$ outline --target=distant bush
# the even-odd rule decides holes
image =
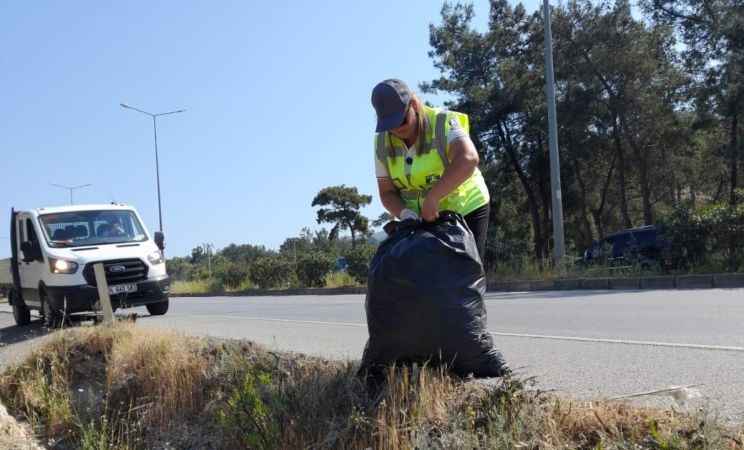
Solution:
[[[331,288],[352,287],[357,287],[361,284],[357,280],[352,277],[349,273],[340,271],[327,274],[325,278],[325,287]]]
[[[223,293],[225,290],[225,285],[223,281],[222,280],[217,278],[213,278],[213,279],[208,280],[208,292],[211,293]]]
[[[376,247],[372,245],[364,243],[359,243],[356,247],[347,252],[345,256],[348,264],[347,272],[358,282],[366,285],[368,276],[370,262],[376,251]]]
[[[685,270],[693,270],[702,266],[715,271],[736,271],[744,265],[744,247],[740,243],[744,241],[744,204],[733,206],[726,203],[720,203],[696,209],[685,206],[678,207],[667,217],[662,220],[665,237],[672,242],[672,258],[676,267]]]
[[[271,256],[263,256],[256,258],[250,267],[249,274],[249,279],[257,286],[264,289],[268,289],[287,286],[292,281],[293,275],[292,264],[287,260],[279,256],[269,255]]]
[[[215,278],[221,281],[225,288],[232,289],[236,289],[240,287],[249,275],[249,269],[245,264],[239,263],[227,262],[219,267],[219,268],[215,273]]]
[[[308,252],[298,259],[296,266],[296,275],[299,282],[302,286],[309,287],[323,287],[325,284],[325,277],[333,268],[335,263],[335,259],[329,255],[321,252]]]

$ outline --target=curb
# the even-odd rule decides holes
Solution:
[[[171,294],[172,297],[214,297],[218,296],[225,297],[278,296],[320,295],[343,295],[366,294],[366,288],[362,287],[349,287],[347,288],[305,288],[278,290],[273,290],[255,289],[243,291],[204,293],[189,293]]]
[[[499,281],[488,283],[487,291],[494,292],[539,291],[558,290],[648,290],[734,288],[744,288],[744,273],[720,273],[718,274],[668,276],[635,277],[631,278],[586,278],[549,280]],[[366,287],[348,287],[346,288],[313,288],[277,290],[269,290],[257,289],[235,292],[213,293],[193,293],[171,294],[172,297],[213,297],[217,296],[232,297],[244,296],[251,297],[266,296],[351,295],[366,294]]]
[[[594,278],[572,279],[559,279],[548,281],[493,282],[488,284],[488,291],[508,291],[573,290],[591,289],[598,290],[634,290],[687,289],[734,288],[744,288],[744,273],[722,273],[720,274],[639,277],[625,278]]]

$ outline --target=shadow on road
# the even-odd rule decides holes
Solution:
[[[22,326],[16,326],[16,325],[0,328],[0,346],[6,346],[29,340],[31,340],[42,337],[48,334],[49,330],[43,326],[41,320],[33,320],[30,325]]]
[[[0,347],[6,347],[15,344],[43,337],[56,330],[51,330],[43,325],[42,319],[38,316],[32,315],[32,320],[30,324],[25,326],[10,325],[0,329]],[[70,328],[79,326],[85,323],[92,323],[90,316],[71,316],[65,323],[64,328]],[[116,315],[116,318],[120,320],[128,318]]]

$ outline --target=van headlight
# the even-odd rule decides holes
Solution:
[[[156,265],[161,264],[164,262],[162,254],[159,250],[156,252],[152,253],[147,257],[149,262],[153,265]]]
[[[52,273],[57,274],[74,274],[78,268],[78,264],[75,262],[62,259],[53,258],[49,258],[50,269]]]

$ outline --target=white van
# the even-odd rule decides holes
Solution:
[[[151,315],[162,315],[168,311],[170,283],[163,254],[163,234],[158,232],[151,238],[136,210],[130,206],[113,203],[101,205],[80,205],[37,209],[11,212],[11,265],[12,286],[8,296],[17,325],[27,325],[30,320],[30,310],[38,310],[48,327],[59,326],[69,314],[101,310],[93,265],[103,263],[113,309],[145,305]]]

